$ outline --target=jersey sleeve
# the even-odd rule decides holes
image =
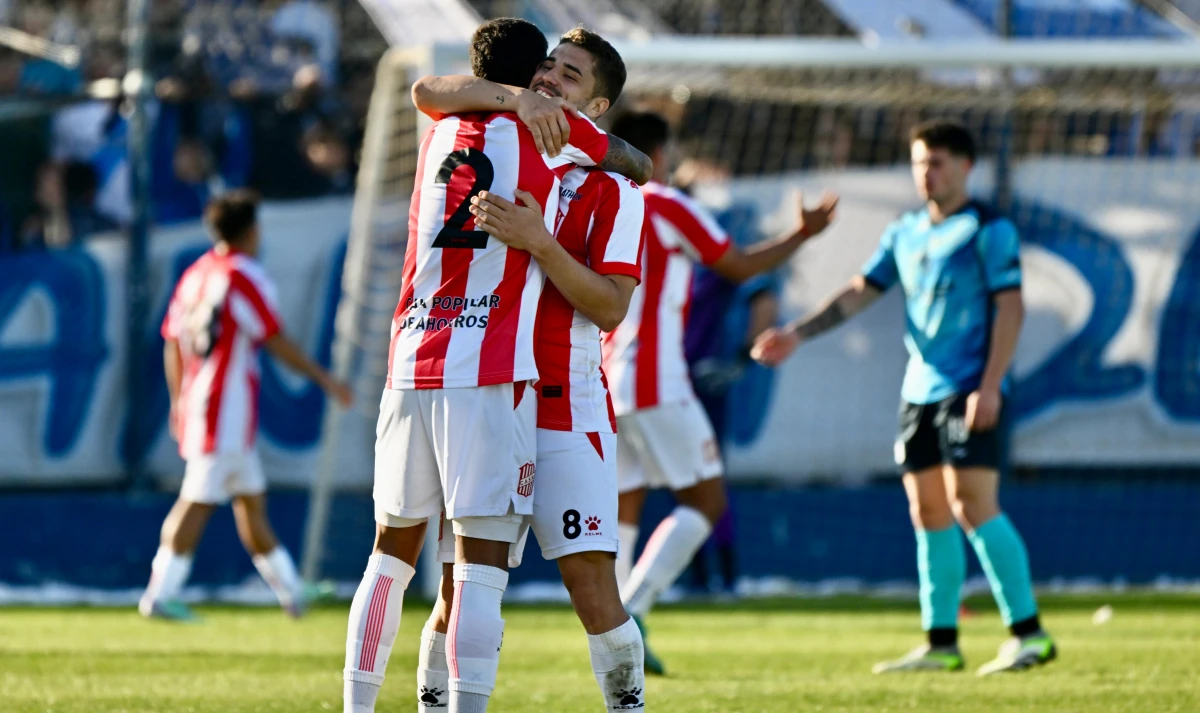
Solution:
[[[984,226],[978,237],[978,246],[987,288],[989,292],[994,293],[1019,287],[1021,283],[1021,268],[1019,250],[1019,237],[1015,226],[1008,219],[998,219]]]
[[[570,128],[569,143],[563,147],[560,157],[578,166],[585,167],[596,166],[603,161],[607,153],[609,145],[608,135],[588,118],[575,116],[566,111],[567,118]]]
[[[732,247],[730,237],[717,221],[705,208],[688,196],[680,193],[662,201],[661,207],[656,206],[662,216],[677,228],[682,242],[681,246],[689,256],[705,265],[710,266],[726,254]]]
[[[893,286],[898,280],[899,276],[894,253],[895,227],[891,225],[882,236],[878,248],[863,266],[861,273],[866,282],[881,292],[885,292]]]
[[[600,191],[588,238],[589,267],[598,274],[607,275],[619,274],[634,277],[640,282],[642,273],[641,258],[645,220],[645,204],[641,193],[633,183],[623,177],[607,174],[613,179],[605,184]]]
[[[232,273],[229,300],[229,308],[239,330],[256,342],[262,342],[279,333],[281,329],[281,324],[274,287],[264,276],[249,271],[237,270]]]

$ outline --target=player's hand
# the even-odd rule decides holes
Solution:
[[[817,207],[811,210],[805,208],[803,192],[797,192],[797,197],[799,208],[799,229],[806,231],[809,237],[813,237],[823,232],[836,217],[836,209],[840,198],[836,194],[827,191],[822,194],[821,199]]]
[[[1002,398],[998,389],[981,387],[968,395],[965,411],[965,421],[969,430],[973,432],[981,432],[993,429],[997,424],[1001,408]]]
[[[353,405],[354,399],[353,391],[349,385],[343,382],[333,381],[328,386],[327,393],[339,403],[344,408],[349,408]]]
[[[756,339],[751,351],[751,357],[756,361],[764,365],[774,367],[781,363],[794,352],[801,342],[800,338],[793,330],[785,328],[772,328],[765,331]]]
[[[520,120],[529,128],[539,153],[552,157],[558,156],[569,141],[570,127],[564,111],[568,111],[579,117],[578,109],[561,98],[544,96],[534,91],[525,90],[518,95],[516,112]]]
[[[513,203],[485,190],[471,200],[470,211],[475,218],[477,227],[512,248],[534,253],[549,243],[554,242],[554,238],[546,229],[540,206],[532,194],[521,190],[516,190],[517,203]]]

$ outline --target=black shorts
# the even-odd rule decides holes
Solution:
[[[899,414],[899,429],[895,445],[895,460],[904,472],[915,472],[943,464],[960,467],[977,467],[1001,469],[1004,453],[1006,419],[1003,405],[996,427],[988,431],[974,432],[968,430],[965,421],[966,394],[952,396],[941,401],[928,404],[913,404],[902,401]]]

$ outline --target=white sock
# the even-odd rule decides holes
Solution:
[[[641,557],[632,572],[624,593],[623,602],[630,613],[636,616],[643,616],[648,613],[661,593],[675,581],[688,565],[695,554],[708,538],[712,529],[711,523],[698,510],[680,505],[654,531]]]
[[[450,676],[450,713],[482,713],[486,711],[488,698],[494,690],[505,621],[501,617],[501,600],[508,581],[508,573],[501,569],[477,564],[455,564],[454,569],[455,592],[447,638],[447,657]]]
[[[616,574],[618,586],[623,594],[634,566],[634,555],[640,530],[638,526],[619,522],[617,526],[619,543],[616,564]]]
[[[399,628],[404,591],[415,573],[412,567],[397,558],[382,554],[372,554],[368,560],[366,571],[353,600],[349,618],[344,675],[344,713],[372,713],[378,693],[383,681],[389,656]]]
[[[285,606],[295,601],[300,595],[301,581],[291,556],[283,546],[278,546],[265,555],[252,555],[252,560],[257,570],[278,598],[281,604]]]
[[[605,699],[607,710],[624,710],[645,707],[644,651],[642,637],[632,617],[620,626],[608,632],[588,637],[589,648],[594,675]]]
[[[174,553],[167,545],[160,545],[152,562],[152,571],[150,581],[139,606],[145,615],[155,602],[177,599],[191,571],[193,559],[192,555],[182,555]]]
[[[417,676],[417,684],[418,712],[433,708],[447,708],[449,684],[449,672],[446,653],[446,634],[438,632],[426,626],[422,633]]]

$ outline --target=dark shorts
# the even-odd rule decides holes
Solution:
[[[967,398],[966,394],[953,396],[941,401],[928,404],[913,404],[902,401],[899,414],[899,429],[895,445],[895,460],[904,472],[916,472],[942,464],[960,467],[1002,468],[1006,410],[1003,406],[997,426],[990,431],[972,432],[967,429],[965,421],[965,410]]]

